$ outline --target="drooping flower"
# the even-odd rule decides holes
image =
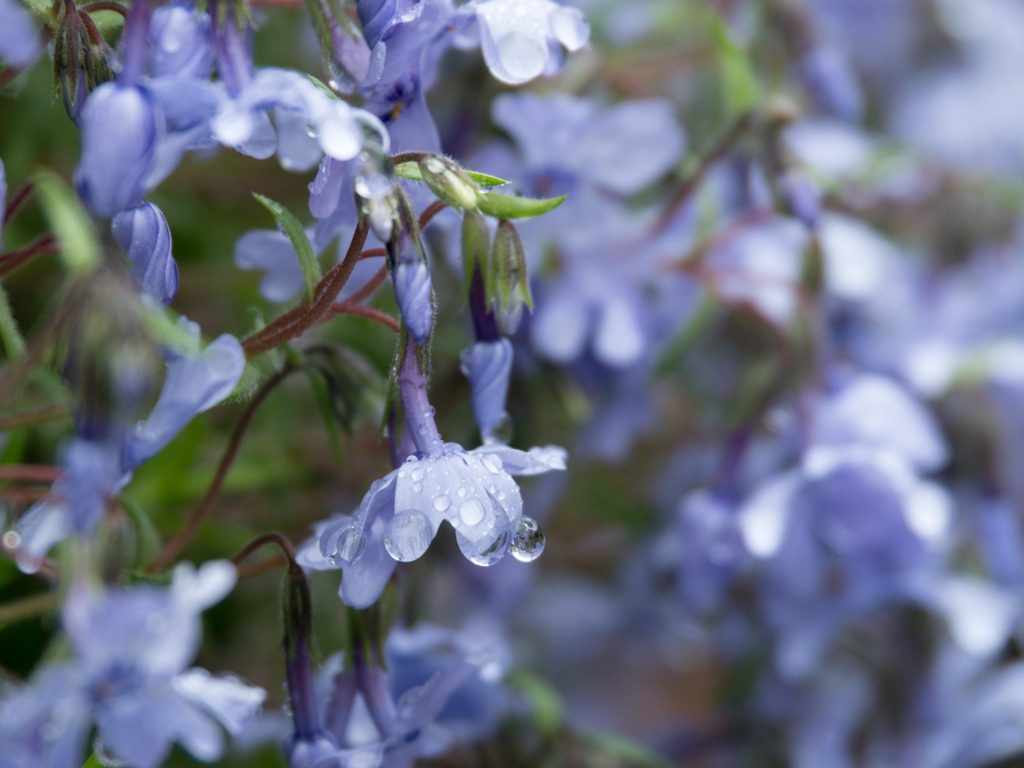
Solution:
[[[475,13],[479,26],[480,43],[487,66],[496,78],[509,84],[522,84],[542,74],[550,74],[559,62],[558,43],[571,52],[582,49],[589,40],[590,28],[580,9],[560,5],[550,0],[475,0],[459,9],[461,14]]]
[[[98,215],[111,217],[123,210],[142,205],[147,181],[155,165],[157,147],[163,135],[164,123],[158,104],[145,88],[108,81],[92,91],[81,111],[82,155],[75,172],[75,181],[79,194],[88,207]]]
[[[41,51],[40,38],[38,31],[32,22],[30,14],[15,0],[0,0],[0,58],[11,66],[24,68],[33,63]]]
[[[266,693],[231,676],[214,677],[201,668],[185,668],[197,652],[201,634],[200,612],[224,598],[236,581],[235,567],[225,561],[210,561],[197,571],[188,563],[177,566],[170,588],[142,586],[96,593],[80,582],[74,586],[63,609],[63,625],[74,653],[73,658],[45,665],[29,685],[9,690],[0,702],[0,737],[5,745],[2,765],[23,768],[45,765],[51,768],[78,768],[84,759],[85,740],[91,725],[96,724],[100,746],[133,768],[156,768],[165,758],[175,741],[200,760],[213,761],[223,752],[224,739],[218,723],[232,733],[239,732],[262,703]]]
[[[176,295],[178,286],[178,267],[173,257],[170,228],[161,210],[153,203],[145,203],[138,207],[122,211],[114,216],[111,225],[112,233],[133,264],[132,273],[142,292],[152,297],[162,305],[169,305]]]

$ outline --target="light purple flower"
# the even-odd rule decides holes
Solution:
[[[28,11],[15,0],[0,0],[0,60],[7,62],[10,66],[24,68],[33,63],[41,51],[40,36]]]
[[[150,21],[149,35],[152,46],[151,61],[151,74],[153,78],[174,77],[204,80],[209,79],[214,59],[214,52],[212,44],[212,24],[209,14],[183,5],[167,5],[156,8],[153,12]]]
[[[405,325],[417,345],[423,345],[431,333],[433,322],[433,296],[430,272],[426,263],[419,259],[412,261],[401,261],[392,269],[392,279],[394,284],[395,296]]]
[[[178,356],[170,360],[163,388],[155,406],[147,419],[136,424],[125,439],[123,461],[126,469],[131,470],[143,463],[160,451],[198,414],[218,404],[231,394],[240,379],[246,364],[245,354],[236,338],[228,334],[222,334],[204,349]],[[186,328],[198,340],[198,326],[181,318]]]
[[[557,68],[559,43],[572,52],[582,49],[589,40],[590,31],[588,23],[579,9],[560,5],[550,0],[475,0],[459,10],[461,14],[475,12],[479,25],[480,44],[488,67],[496,78],[509,84],[522,84],[542,74],[551,74]]]
[[[440,456],[413,458],[372,485],[355,514],[319,525],[316,536],[301,547],[298,560],[304,567],[320,570],[342,567],[344,574],[339,594],[348,605],[363,609],[378,599],[398,560],[415,560],[424,553],[445,519],[455,528],[459,545],[466,557],[478,565],[489,565],[501,559],[507,552],[522,515],[522,497],[512,475],[532,475],[565,468],[565,450],[552,446],[524,452],[501,445],[486,445],[468,452],[449,442]]]
[[[116,214],[111,223],[112,234],[133,263],[132,273],[142,292],[154,298],[163,306],[170,304],[176,296],[178,285],[178,268],[172,254],[171,233],[165,217],[160,209],[152,203],[145,203],[140,206]]]
[[[123,210],[141,205],[147,179],[154,167],[157,147],[164,131],[163,118],[156,101],[148,91],[141,87],[124,86],[114,81],[100,85],[90,93],[81,113],[82,155],[75,172],[75,181],[79,194],[90,209],[98,215],[111,217]]]
[[[496,440],[495,434],[509,418],[505,408],[513,360],[512,342],[503,338],[496,341],[479,341],[462,351],[461,359],[462,371],[470,382],[473,414],[484,444]]]
[[[232,733],[239,732],[262,703],[266,693],[229,676],[213,677],[203,669],[185,667],[197,652],[201,634],[200,611],[221,600],[233,587],[236,577],[234,566],[225,561],[210,561],[197,572],[190,563],[177,566],[169,589],[143,586],[97,593],[80,583],[73,588],[64,607],[63,622],[74,654],[71,659],[47,664],[30,685],[9,691],[0,704],[0,736],[5,746],[0,764],[21,768],[44,765],[48,768],[79,768],[84,758],[85,739],[91,723],[96,725],[101,744],[132,768],[156,768],[165,758],[175,741],[200,760],[213,761],[223,752],[224,740],[218,723]]]

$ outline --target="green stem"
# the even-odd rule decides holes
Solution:
[[[8,360],[12,360],[20,356],[26,349],[25,341],[18,327],[11,310],[6,291],[0,285],[0,335],[7,353]]]

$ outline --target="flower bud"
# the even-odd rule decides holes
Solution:
[[[488,282],[491,287],[500,324],[506,333],[513,333],[518,326],[524,304],[532,311],[533,305],[524,250],[517,231],[511,221],[503,220],[499,223],[494,240],[491,258],[492,277]]]
[[[430,333],[433,319],[432,288],[430,273],[425,262],[417,260],[399,263],[392,272],[395,294],[404,324],[417,345],[422,346]]]
[[[467,210],[463,218],[461,244],[462,248],[462,259],[464,275],[464,292],[469,293],[475,271],[478,267],[481,273],[486,279],[491,275],[490,263],[490,235],[486,221],[479,212],[472,210]],[[491,294],[491,287],[487,285],[487,293]]]
[[[419,162],[419,168],[424,180],[433,193],[440,199],[454,208],[463,208],[469,210],[476,208],[478,200],[478,190],[475,184],[458,164],[448,158],[437,155],[429,155]]]
[[[141,205],[147,179],[155,164],[156,149],[162,130],[162,121],[155,102],[145,89],[111,82],[101,85],[88,98],[81,114],[82,152],[74,177],[79,195],[89,208],[98,215],[111,217],[123,210]]]
[[[178,286],[178,267],[172,256],[171,234],[166,219],[158,207],[150,202],[119,213],[112,220],[111,228],[114,237],[133,263],[132,274],[142,291],[166,306],[175,298]]]
[[[185,77],[205,80],[209,78],[213,62],[214,53],[212,43],[212,22],[207,12],[198,13],[190,8],[174,5],[166,5],[153,10],[148,35],[152,44],[151,68],[153,77]]]
[[[87,15],[72,8],[66,11],[58,26],[54,39],[53,71],[54,89],[60,91],[69,117],[78,125],[81,109],[89,93],[99,85],[114,78],[108,62],[110,50]]]
[[[330,86],[337,91],[348,94],[355,93],[369,72],[370,62],[370,50],[359,28],[338,3],[331,0],[307,0],[306,4],[312,24],[317,34],[326,67],[331,75]]]
[[[463,351],[461,357],[461,370],[470,382],[473,415],[485,444],[494,442],[505,428],[509,420],[505,408],[513,359],[513,349],[510,340],[503,338],[492,342],[477,342]]]
[[[781,189],[789,208],[795,216],[809,228],[813,228],[817,226],[821,210],[821,195],[819,187],[812,178],[801,171],[791,170],[783,175],[780,181]]]

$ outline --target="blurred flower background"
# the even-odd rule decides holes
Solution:
[[[0,1],[0,341],[0,768],[218,765],[304,768],[402,766],[957,768],[1024,765],[1024,9],[1018,0],[224,0],[193,3]]]

